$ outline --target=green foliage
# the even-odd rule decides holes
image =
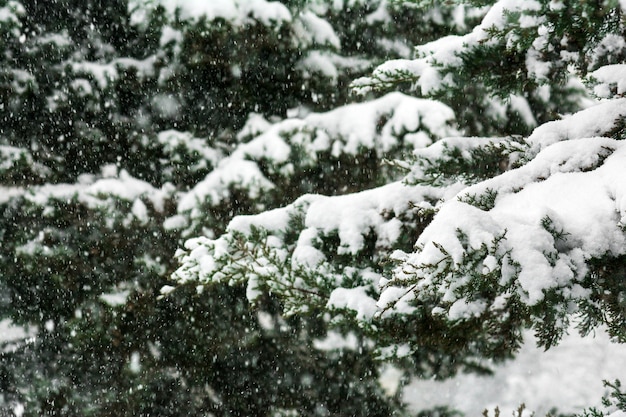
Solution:
[[[608,398],[603,398],[603,405],[607,406],[612,406],[622,411],[626,411],[626,393],[623,392],[621,388],[621,384],[620,380],[616,380],[612,382],[608,381],[604,381],[604,386],[611,389],[611,392]]]
[[[488,140],[482,143],[477,139],[469,145],[467,140],[457,141],[445,140],[441,142],[442,150],[433,156],[427,152],[416,152],[415,160],[411,163],[413,171],[405,180],[408,184],[422,184],[434,186],[444,186],[457,181],[461,181],[467,184],[474,184],[493,177],[519,165],[518,159],[523,159],[529,146],[520,136],[502,139]]]
[[[461,230],[457,230],[457,236],[464,249],[462,260],[455,260],[441,244],[434,244],[443,255],[437,263],[421,265],[417,268],[425,273],[439,277],[444,277],[453,284],[449,291],[453,292],[454,296],[439,293],[436,282],[428,286],[416,279],[405,279],[403,283],[409,293],[420,285],[421,301],[414,306],[419,310],[418,317],[431,317],[440,322],[439,334],[435,333],[432,338],[452,339],[446,355],[451,355],[457,360],[465,360],[470,367],[480,365],[471,363],[480,358],[489,358],[496,361],[510,358],[521,344],[522,336],[519,328],[528,318],[529,312],[517,295],[515,289],[515,280],[503,276],[503,264],[511,263],[508,252],[502,252],[501,244],[506,238],[506,234],[496,236],[490,244],[483,244],[478,248],[472,247],[466,234]],[[507,266],[514,270],[520,266],[512,264]],[[395,282],[391,279],[386,285],[393,286]],[[491,265],[487,265],[487,259],[491,259]]]
[[[174,58],[180,68],[174,77],[169,77],[162,90],[174,95],[182,105],[180,127],[201,134],[215,134],[226,128],[236,130],[242,127],[249,113],[254,112],[285,117],[287,110],[305,101],[309,90],[302,87],[305,82],[297,67],[303,53],[295,42],[284,42],[291,37],[286,26],[272,28],[259,23],[239,29],[226,23],[200,21],[190,27],[186,24],[183,41],[177,47],[181,49]],[[280,66],[274,64],[281,61]]]
[[[616,380],[612,382],[608,381],[603,381],[605,387],[611,390],[611,393],[602,398],[602,404],[605,409],[590,408],[583,411],[579,416],[582,417],[602,417],[609,416],[615,413],[620,414],[620,410],[622,412],[626,411],[626,394],[622,390],[621,380]]]
[[[97,413],[101,407],[119,411],[118,416],[130,412],[114,404],[119,401],[123,402],[127,391],[140,384],[128,369],[128,361],[134,349],[147,349],[145,328],[132,318],[143,306],[153,304],[155,292],[164,282],[170,254],[175,249],[175,241],[158,226],[163,213],[153,212],[153,221],[145,223],[127,216],[132,206],[126,201],[111,199],[108,205],[92,208],[75,198],[50,199],[45,206],[22,197],[3,205],[3,237],[8,243],[2,247],[2,265],[3,285],[6,296],[1,309],[2,317],[39,329],[37,337],[4,351],[3,369],[9,388],[4,399],[27,403],[27,415],[77,415]],[[126,299],[124,307],[108,305],[105,294],[121,292]],[[164,245],[153,245],[154,237],[162,238]]]
[[[626,331],[624,324],[624,318],[626,314],[626,300],[624,296],[624,279],[626,272],[624,256],[608,257],[590,260],[590,270],[585,281],[585,286],[591,289],[591,294],[588,301],[582,305],[582,318],[579,327],[585,335],[601,323],[607,326],[609,334],[620,343],[625,343]]]
[[[415,417],[427,417],[429,416],[434,417],[460,417],[464,414],[447,406],[440,406],[433,409],[421,411]]]
[[[484,194],[478,195],[474,195],[466,194],[459,197],[459,201],[473,206],[483,210],[487,211],[495,207],[495,201],[497,197],[497,192],[491,189],[487,189]]]

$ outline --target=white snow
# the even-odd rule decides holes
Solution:
[[[70,85],[73,91],[80,97],[85,97],[90,96],[94,93],[90,81],[84,78],[77,78],[72,81]]]
[[[24,194],[26,192],[23,188],[19,187],[12,187],[0,186],[0,204],[3,204],[7,202],[13,198]]]
[[[25,408],[23,404],[19,403],[17,404],[15,404],[13,408],[13,412],[16,417],[22,417],[23,413],[24,415]]]
[[[598,65],[606,64],[607,57],[609,63],[617,62],[621,61],[621,57],[626,49],[626,39],[619,34],[609,33],[597,44],[587,52],[589,63],[587,70],[592,71],[598,69]]]
[[[531,154],[535,154],[540,150],[556,142],[571,139],[577,139],[600,136],[611,131],[616,125],[626,114],[626,99],[616,99],[599,103],[575,114],[566,116],[561,119],[543,124],[534,130],[532,134],[527,138],[527,142],[532,145],[532,149]]]
[[[176,215],[168,218],[164,220],[163,226],[165,230],[173,230],[182,229],[188,226],[187,218],[185,216],[181,215]]]
[[[536,126],[537,122],[535,118],[528,102],[524,97],[514,94],[509,97],[510,101],[511,108],[521,116],[527,126]]]
[[[32,154],[27,149],[4,145],[0,145],[0,171],[8,170],[8,171],[14,168],[19,164],[27,165],[34,173],[42,175],[49,172],[48,168],[34,161]]]
[[[126,58],[119,58],[109,62],[94,62],[88,61],[78,62],[72,61],[68,62],[71,67],[73,72],[78,75],[87,75],[92,77],[96,83],[99,89],[103,90],[107,88],[111,82],[117,80],[119,76],[118,68],[123,69],[133,68],[137,70],[137,73],[140,78],[145,78],[153,76],[155,72],[154,66],[157,61],[157,56],[151,56],[141,60]]]
[[[151,102],[151,106],[160,117],[173,119],[179,117],[182,106],[178,99],[174,95],[170,94],[157,94],[152,97]]]
[[[217,205],[230,196],[230,187],[235,186],[246,191],[251,198],[258,197],[261,193],[270,191],[275,185],[266,179],[255,162],[236,158],[230,158],[221,161],[216,170],[212,171],[209,175],[190,192],[181,198],[178,207],[181,213],[195,209],[198,203],[204,201],[210,202],[213,205]],[[228,167],[224,169],[219,169],[224,166]]]
[[[117,79],[118,75],[117,71],[113,65],[109,63],[104,64],[93,62],[72,62],[71,65],[74,72],[78,74],[88,74],[92,76],[101,90],[104,90],[109,84],[113,80]]]
[[[449,198],[457,191],[459,187],[443,188],[437,189],[417,186],[409,187],[400,182],[396,182],[371,190],[341,196],[321,198],[312,203],[306,214],[305,227],[315,229],[317,233],[328,234],[337,230],[340,242],[338,253],[355,254],[363,248],[365,236],[371,229],[377,237],[377,246],[385,247],[390,241],[395,241],[399,236],[397,218],[385,218],[393,214],[399,215],[409,210],[414,202],[423,202],[426,196],[434,200]]]
[[[222,151],[213,148],[207,143],[207,139],[195,137],[190,132],[182,132],[171,129],[170,130],[162,131],[157,134],[157,140],[163,147],[163,151],[169,155],[169,161],[176,163],[182,162],[181,157],[178,153],[181,148],[187,153],[200,158],[196,163],[187,165],[187,168],[192,172],[202,169],[206,169],[217,166],[219,162],[224,156]]]
[[[136,199],[133,203],[131,210],[132,213],[135,217],[141,224],[145,224],[149,221],[148,210],[145,204],[140,199]]]
[[[298,67],[301,69],[305,70],[305,74],[310,77],[312,73],[318,73],[336,82],[339,76],[339,70],[335,64],[329,59],[331,55],[324,51],[311,51],[299,62]]]
[[[24,193],[26,199],[38,205],[45,207],[50,199],[70,200],[74,198],[92,208],[104,208],[113,203],[112,198],[119,198],[133,203],[132,214],[141,221],[147,221],[147,208],[141,198],[151,203],[155,210],[163,212],[165,201],[173,196],[174,188],[170,183],[158,189],[146,182],[132,177],[123,169],[118,175],[115,165],[104,166],[102,178],[96,179],[92,176],[82,176],[80,182],[73,184],[48,184],[29,188]]]
[[[113,293],[104,293],[99,296],[100,300],[112,307],[120,306],[125,304],[128,297],[131,292],[127,290],[122,290],[124,291],[120,291]]]
[[[462,374],[446,381],[414,380],[404,389],[403,397],[413,409],[423,409],[446,405],[464,412],[466,416],[480,416],[484,409],[493,410],[496,406],[500,408],[502,416],[510,416],[522,403],[537,416],[546,415],[553,407],[562,414],[580,413],[582,409],[593,406],[601,408],[600,399],[606,393],[601,381],[624,378],[623,371],[626,367],[626,348],[622,345],[611,342],[609,337],[602,331],[583,338],[573,331],[571,335],[565,337],[561,344],[547,351],[535,346],[535,340],[529,331],[525,336],[526,341],[515,359],[496,367],[494,376],[479,376],[472,374]]]
[[[593,91],[598,97],[609,98],[613,96],[612,89],[611,87],[614,86],[617,95],[622,96],[626,93],[626,64],[615,64],[613,65],[606,65],[596,70],[589,74],[592,80],[598,82]]]
[[[246,139],[252,138],[261,134],[265,132],[271,128],[272,124],[264,118],[261,114],[255,113],[249,113],[247,122],[237,135],[238,142],[246,142]]]
[[[17,1],[10,0],[2,7],[0,7],[0,22],[7,24],[19,24],[19,17],[25,15],[26,11],[22,4]]]
[[[318,16],[311,11],[305,10],[300,13],[296,22],[294,22],[293,28],[297,37],[299,38],[303,45],[329,45],[337,49],[341,49],[340,41],[331,24],[326,20]]]
[[[23,327],[17,326],[9,319],[2,319],[0,322],[0,342],[12,342],[22,340],[33,335]]]
[[[376,300],[367,294],[369,287],[356,287],[354,288],[337,288],[332,292],[328,302],[328,306],[336,308],[346,308],[355,311],[358,319],[363,320],[372,319],[378,310],[376,303]]]
[[[135,351],[131,354],[129,362],[129,369],[132,373],[136,374],[140,372],[141,370],[141,356],[139,352]]]
[[[557,143],[540,152],[529,164],[463,190],[462,195],[480,195],[490,190],[498,193],[495,207],[487,212],[453,198],[443,205],[435,219],[419,237],[416,245],[422,249],[412,254],[398,270],[397,277],[406,276],[408,270],[421,276],[423,272],[418,265],[435,265],[448,255],[454,264],[461,263],[465,250],[457,236],[456,230],[461,230],[467,235],[470,246],[476,248],[490,244],[496,237],[506,232],[506,238],[499,247],[500,254],[510,249],[510,260],[519,264],[521,269],[517,280],[521,298],[532,306],[542,300],[546,289],[568,288],[572,291],[579,291],[576,282],[586,275],[585,260],[610,253],[615,256],[625,252],[626,238],[619,224],[626,214],[622,210],[626,196],[626,182],[621,174],[626,158],[626,149],[621,142],[603,138],[588,138]],[[554,223],[557,230],[563,229],[568,234],[565,243],[555,242],[554,238],[541,224],[546,215]],[[615,150],[601,166],[590,172],[581,172],[598,162],[596,157],[605,149]],[[432,276],[423,274],[423,286],[431,285]],[[553,266],[545,256],[553,252],[557,260]],[[450,315],[461,317],[458,304]],[[474,307],[468,306],[468,313],[473,314]],[[440,245],[446,249],[445,254],[439,249]]]
[[[63,30],[62,32],[58,33],[46,34],[43,36],[37,38],[37,42],[40,44],[53,44],[59,48],[70,46],[72,43],[72,39],[68,36],[67,30]]]
[[[164,26],[162,30],[161,36],[160,38],[159,45],[162,47],[172,42],[178,45],[183,39],[183,33],[180,31],[175,29],[170,26]]]
[[[358,346],[358,341],[356,337],[353,333],[349,333],[348,335],[344,336],[337,332],[331,331],[326,336],[324,339],[320,339],[313,341],[313,345],[315,349],[323,351],[331,351],[337,349],[342,349],[357,350]]]
[[[20,94],[26,92],[29,87],[38,85],[34,76],[29,72],[25,70],[17,69],[10,69],[9,72],[12,76],[11,86],[15,93]]]
[[[286,6],[276,1],[254,0],[222,0],[200,1],[174,0],[133,0],[129,2],[128,9],[131,13],[131,18],[133,23],[140,26],[144,24],[148,16],[147,12],[159,6],[163,7],[170,18],[174,17],[177,12],[182,20],[195,21],[204,18],[209,21],[220,18],[239,26],[246,24],[253,18],[268,26],[292,21],[292,16]]]

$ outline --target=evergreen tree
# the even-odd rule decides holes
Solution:
[[[360,335],[345,350],[334,350],[325,319],[285,317],[278,299],[268,298],[259,310],[249,310],[243,284],[199,292],[193,284],[160,301],[156,296],[177,266],[174,254],[186,237],[199,233],[220,234],[235,214],[257,212],[285,204],[304,192],[344,193],[382,184],[399,174],[378,164],[385,158],[395,158],[455,132],[452,111],[444,105],[393,93],[369,104],[349,104],[348,83],[391,56],[408,56],[410,36],[431,37],[433,28],[445,30],[449,22],[381,1],[341,2],[216,2],[0,1],[1,71],[0,171],[4,196],[1,200],[0,315],[3,324],[24,326],[25,339],[2,341],[0,368],[0,410],[23,410],[23,415],[288,415],[349,414],[388,415],[403,410],[398,396],[387,396],[378,380],[379,370],[371,356],[360,354],[372,346]],[[338,117],[368,114],[356,136],[338,124]],[[284,140],[279,148],[266,148],[278,138]],[[414,29],[415,22],[423,22],[423,32]],[[206,208],[212,216],[197,215]]]
[[[387,393],[380,379],[382,365],[389,362],[412,375],[446,377],[461,369],[485,371],[485,359],[503,360],[516,353],[522,328],[533,327],[546,347],[557,343],[571,315],[580,314],[583,332],[605,323],[618,340],[623,339],[623,236],[619,158],[623,131],[622,70],[624,39],[620,4],[541,1],[422,4],[375,0],[255,1],[239,0],[195,2],[157,0],[69,1],[0,0],[0,179],[1,183],[0,320],[24,327],[26,338],[2,342],[0,368],[0,410],[26,415],[405,415],[399,392]],[[583,77],[589,93],[604,101],[563,120],[543,122],[592,104],[576,77]],[[521,218],[512,210],[522,201],[529,206]],[[349,87],[351,81],[363,96],[353,100]],[[588,198],[569,185],[581,181]]]
[[[277,299],[286,317],[322,317],[328,327],[348,340],[355,337],[368,339],[374,348],[362,353],[393,362],[411,375],[445,378],[460,370],[486,371],[489,364],[511,358],[520,347],[523,329],[534,329],[540,346],[555,346],[574,320],[584,335],[603,325],[617,343],[625,340],[623,290],[625,257],[623,140],[624,134],[624,11],[621,2],[525,1],[475,1],[471,3],[488,8],[481,22],[465,34],[447,36],[418,46],[416,58],[387,61],[369,76],[356,80],[352,85],[364,92],[413,86],[417,95],[448,101],[469,133],[484,132],[488,137],[448,137],[416,151],[414,158],[394,164],[409,171],[403,180],[353,194],[325,197],[306,194],[285,207],[253,216],[235,217],[221,236],[189,239],[178,256],[182,265],[173,276],[181,289],[190,285],[213,288],[239,284],[247,286],[247,297],[253,309],[260,309],[267,298]],[[530,123],[484,124],[482,112],[493,115],[503,97],[512,107],[499,112],[506,122],[512,108]],[[532,123],[540,124],[529,134],[525,132]],[[579,93],[584,84],[590,100]],[[174,287],[166,286],[162,293],[170,293]]]

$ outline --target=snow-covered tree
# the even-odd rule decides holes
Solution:
[[[450,136],[415,150],[413,157],[393,164],[408,171],[403,179],[362,191],[339,196],[303,195],[284,207],[253,215],[235,217],[220,237],[209,233],[188,240],[178,255],[181,265],[173,276],[179,288],[196,287],[199,292],[243,284],[252,310],[263,311],[269,300],[275,300],[285,316],[319,320],[337,340],[335,347],[341,352],[352,348],[348,341],[358,340],[360,354],[391,361],[408,373],[424,377],[446,377],[460,370],[484,370],[489,364],[509,358],[519,349],[523,329],[534,329],[540,346],[552,347],[574,323],[583,334],[604,326],[617,343],[625,341],[624,276],[626,261],[624,140],[625,6],[617,1],[590,2],[542,0],[512,1],[470,1],[485,8],[482,20],[466,33],[449,35],[417,46],[415,57],[388,61],[352,85],[362,93],[391,88],[405,89],[408,82],[417,96],[440,99],[456,111],[461,133],[483,132],[483,137]],[[175,287],[165,286],[163,294],[176,294]],[[513,110],[525,123],[520,124],[511,118]],[[485,124],[481,111],[492,119]],[[504,122],[499,128],[493,114]],[[179,216],[188,208],[182,204]],[[350,118],[341,122],[350,127]]]
[[[24,415],[405,415],[396,386],[382,383],[387,362],[412,375],[446,377],[459,369],[484,370],[486,358],[500,360],[515,354],[522,328],[533,327],[546,347],[557,342],[570,317],[580,315],[584,332],[603,322],[617,339],[623,338],[620,165],[624,41],[621,4],[549,1],[399,2],[387,0],[234,0],[206,1],[158,0],[72,1],[0,0],[0,211],[0,325],[21,325],[24,338],[0,339],[0,412]]]
[[[434,38],[439,31],[461,33],[466,29],[464,7],[441,8],[426,14],[381,0],[293,2],[243,1],[54,1],[0,1],[0,179],[1,183],[0,326],[22,325],[23,339],[0,340],[0,412],[28,415],[259,415],[325,414],[389,415],[402,409],[398,397],[384,391],[374,359],[358,349],[371,347],[358,336],[337,352],[324,319],[284,316],[279,299],[269,298],[259,310],[248,309],[245,285],[211,288],[198,295],[195,285],[180,290],[161,301],[156,296],[176,268],[175,249],[196,234],[220,235],[235,214],[258,212],[287,204],[304,193],[341,194],[382,185],[402,175],[392,166],[381,166],[382,160],[407,157],[413,150],[458,133],[449,106],[397,93],[375,96],[368,103],[350,103],[348,84],[390,57],[410,57],[412,42]],[[349,127],[342,124],[346,118],[363,118]]]

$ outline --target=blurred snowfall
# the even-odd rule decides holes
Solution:
[[[516,359],[496,368],[494,375],[487,377],[465,374],[446,381],[415,381],[405,388],[405,399],[414,409],[425,409],[440,405],[447,405],[465,413],[466,417],[480,417],[484,409],[493,410],[497,405],[500,409],[502,417],[508,417],[522,403],[538,417],[544,417],[551,409],[556,408],[557,413],[580,413],[584,407],[601,406],[601,397],[607,393],[602,383],[603,380],[621,379],[626,383],[626,346],[611,342],[609,336],[599,331],[583,339],[574,329],[559,345],[547,351],[537,348],[532,334],[527,334],[526,341]]]

